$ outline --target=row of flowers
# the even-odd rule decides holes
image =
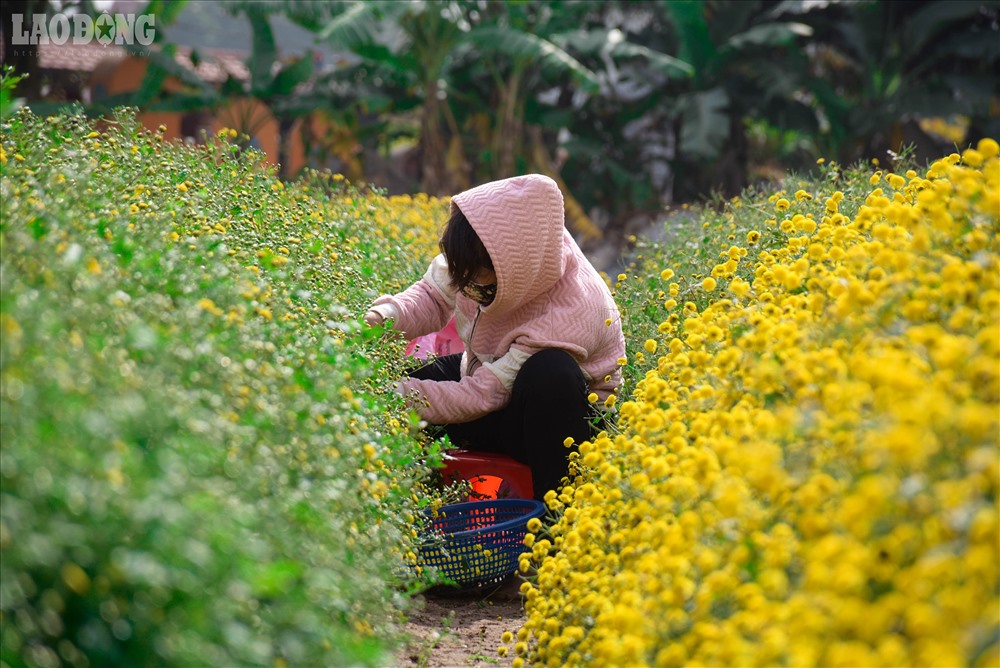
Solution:
[[[786,665],[803,666],[996,665],[1000,660],[1000,445],[1000,151],[995,141],[983,140],[976,148],[938,160],[925,172],[848,174],[831,165],[826,180],[804,184],[800,190],[730,204],[715,232],[723,244],[718,261],[680,279],[663,264],[670,248],[650,249],[631,277],[620,275],[616,294],[633,331],[649,334],[630,343],[637,383],[629,399],[619,403],[619,428],[580,445],[575,479],[546,500],[559,519],[529,535],[521,560],[528,619],[500,652],[515,654],[514,665]]]
[[[222,140],[203,147],[169,146],[124,115],[103,129],[79,117],[38,118],[21,113],[4,130],[0,150],[3,199],[0,363],[3,455],[0,533],[4,662],[14,665],[189,665],[191,661],[261,665],[383,662],[394,610],[406,606],[396,588],[421,508],[439,501],[419,484],[429,455],[415,437],[419,432],[388,389],[400,369],[401,343],[363,331],[355,317],[378,291],[393,291],[421,274],[447,203],[427,197],[389,198],[351,188],[335,175],[309,174],[289,188]],[[658,247],[616,284],[631,351],[619,428],[579,447],[575,480],[547,500],[559,519],[547,529],[534,524],[522,562],[529,620],[508,642],[515,664],[994,665],[998,657],[998,416],[1000,409],[1000,296],[998,250],[1000,169],[995,141],[917,172],[844,174],[831,164],[826,181],[731,204],[703,233],[719,240],[718,257]]]
[[[403,343],[371,337],[358,318],[377,288],[418,277],[448,203],[431,197],[393,198],[349,186],[337,175],[311,173],[295,184],[284,185],[251,153],[243,154],[223,140],[193,147],[163,142],[163,133],[147,133],[127,111],[99,127],[83,116],[38,117],[24,110],[0,128],[0,188],[4,209],[0,237],[0,666],[385,665],[406,600],[400,580],[401,564],[415,538],[414,518],[436,499],[421,486],[434,448],[421,448],[418,433],[386,379],[398,375]]]

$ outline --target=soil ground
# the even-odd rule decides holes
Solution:
[[[521,580],[514,575],[498,588],[474,594],[458,595],[424,594],[420,609],[410,614],[405,630],[410,639],[397,655],[397,665],[401,668],[429,668],[510,667],[513,656],[512,652],[506,657],[500,657],[497,652],[504,631],[516,632],[525,621],[524,607],[518,590]]]

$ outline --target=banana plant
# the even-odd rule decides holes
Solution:
[[[110,97],[98,102],[96,108],[106,110],[124,103],[150,111],[217,111],[237,98],[249,96],[265,104],[278,123],[279,133],[277,161],[281,167],[283,177],[288,177],[288,151],[291,133],[296,121],[310,113],[329,96],[317,94],[315,89],[303,94],[300,88],[313,78],[314,70],[311,54],[281,62],[270,22],[268,6],[257,3],[233,3],[226,9],[236,16],[245,16],[251,30],[251,50],[246,62],[250,76],[247,83],[230,76],[220,87],[213,86],[177,61],[177,44],[163,43],[160,48],[136,53],[148,61],[146,73],[138,89],[131,93]],[[164,0],[152,0],[146,10],[164,12],[166,17],[176,16],[184,2],[171,3]],[[240,129],[247,136],[253,136],[255,119],[245,118]],[[171,78],[181,83],[180,91],[167,92],[165,84]],[[196,50],[191,59],[197,63],[199,57]]]
[[[1000,100],[1000,84],[996,74],[1000,61],[1000,3],[955,0],[947,2],[851,2],[829,7],[815,24],[817,31],[817,53],[813,61],[809,88],[826,117],[828,126],[822,134],[825,149],[845,162],[901,149],[903,124],[914,119],[963,115],[984,132],[1000,132],[995,109]]]
[[[674,23],[679,41],[679,57],[693,66],[694,74],[677,93],[675,111],[679,126],[678,153],[682,161],[711,162],[729,167],[728,172],[714,175],[714,185],[727,194],[736,194],[746,182],[746,140],[744,122],[745,117],[792,118],[803,120],[807,126],[816,126],[815,114],[794,93],[801,85],[796,71],[786,65],[800,52],[814,29],[802,21],[788,19],[770,10],[770,4],[758,1],[726,2],[719,0],[685,0],[665,3],[666,11]]]
[[[249,3],[241,7],[250,24],[252,37],[251,52],[247,62],[250,75],[249,94],[269,107],[278,124],[279,134],[277,161],[281,168],[283,177],[290,178],[288,152],[292,129],[296,121],[312,112],[314,108],[309,97],[298,93],[297,89],[311,80],[314,70],[312,52],[285,63],[278,63],[278,52],[267,12],[259,5]]]
[[[422,190],[443,195],[452,192],[467,179],[471,166],[461,146],[461,132],[452,101],[463,93],[452,84],[454,64],[471,51],[481,58],[500,55],[513,61],[513,67],[498,78],[500,97],[495,107],[499,110],[497,137],[511,138],[521,136],[516,127],[525,93],[523,83],[526,70],[536,67],[550,77],[566,77],[583,87],[593,90],[600,86],[596,76],[566,51],[545,37],[496,20],[496,11],[517,10],[515,5],[479,7],[478,3],[458,2],[342,2],[343,11],[319,30],[319,37],[341,48],[348,48],[374,66],[409,80],[418,100]],[[514,170],[513,147],[509,144],[495,152],[504,155],[494,163],[490,176],[510,176]]]
[[[350,49],[376,68],[379,79],[388,71],[409,82],[420,115],[419,148],[424,191],[442,193],[454,192],[478,181],[499,178],[530,170],[546,173],[561,182],[562,156],[552,153],[560,129],[566,126],[568,109],[539,102],[539,95],[560,89],[562,96],[593,98],[619,94],[604,75],[579,58],[597,53],[610,62],[644,60],[665,77],[690,77],[691,68],[679,60],[624,39],[621,31],[582,30],[582,25],[594,19],[594,4],[569,1],[502,3],[442,2],[406,3],[341,3],[342,11],[317,31],[324,40]],[[602,233],[564,182],[569,226],[584,239],[596,240]],[[581,31],[587,34],[583,42],[576,38]]]

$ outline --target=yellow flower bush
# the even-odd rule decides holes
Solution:
[[[526,665],[995,666],[1000,662],[1000,528],[998,524],[1000,405],[1000,162],[997,142],[985,139],[975,149],[934,162],[923,175],[842,175],[759,207],[782,220],[752,221],[746,205],[731,208],[719,228],[727,246],[741,237],[758,248],[725,252],[717,292],[714,278],[694,275],[681,282],[681,298],[706,300],[660,311],[645,329],[655,333],[644,347],[651,355],[629,400],[621,402],[618,429],[579,446],[576,477],[546,500],[559,519],[530,536],[520,566],[531,577],[525,586],[527,621],[516,637]],[[636,272],[656,279],[667,273],[654,255]]]

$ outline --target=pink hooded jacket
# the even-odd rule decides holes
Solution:
[[[626,354],[618,309],[604,280],[592,266],[564,226],[564,202],[555,181],[542,175],[526,175],[483,184],[452,197],[451,206],[462,211],[491,256],[498,280],[495,300],[484,308],[452,288],[444,255],[436,256],[422,279],[398,295],[378,297],[372,309],[394,320],[394,327],[409,339],[440,330],[454,314],[460,339],[465,343],[461,381],[404,380],[403,389],[407,396],[418,395],[410,403],[423,419],[435,424],[465,423],[505,407],[518,371],[530,355],[547,348],[565,349],[579,364],[591,390],[603,401],[622,381],[618,359]]]

